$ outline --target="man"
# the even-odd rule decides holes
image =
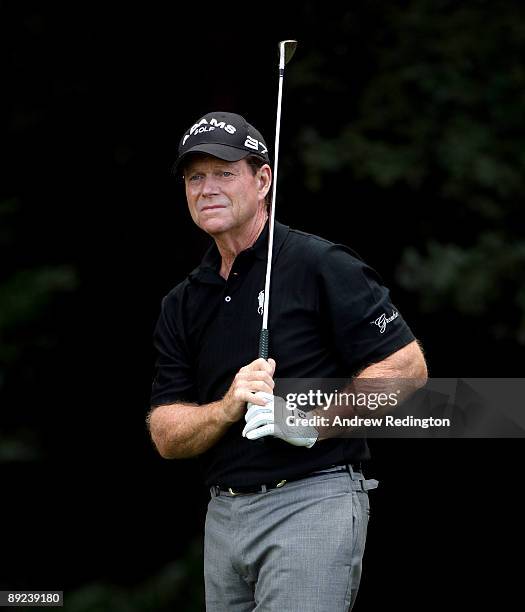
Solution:
[[[275,223],[270,311],[270,360],[257,359],[268,244],[268,195],[272,177],[266,145],[262,135],[239,115],[215,111],[199,119],[182,137],[176,167],[183,175],[189,211],[196,225],[214,239],[200,266],[165,296],[154,336],[158,357],[148,422],[153,441],[164,458],[198,457],[211,493],[206,522],[204,561],[207,610],[220,611],[272,610],[326,612],[345,611],[353,606],[360,578],[368,517],[368,490],[378,483],[363,477],[360,464],[370,456],[364,439],[340,439],[310,427],[298,437],[272,421],[274,378],[426,378],[425,362],[413,334],[392,305],[376,274],[347,248]],[[247,402],[256,405],[247,416]]]

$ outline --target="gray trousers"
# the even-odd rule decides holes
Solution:
[[[228,493],[212,494],[208,507],[205,529],[204,564],[206,607],[207,612],[346,612],[353,607],[360,580],[369,513],[368,490],[377,487],[377,480],[365,480],[362,474],[351,472],[328,472],[287,483],[283,487],[253,494],[233,496]]]

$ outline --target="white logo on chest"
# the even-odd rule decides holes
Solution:
[[[261,316],[263,314],[264,300],[264,290],[261,290],[259,294],[258,295],[258,312]]]

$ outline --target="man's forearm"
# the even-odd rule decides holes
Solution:
[[[327,426],[321,425],[317,428],[319,432],[319,440],[348,434],[351,428],[345,426],[333,427],[334,417],[349,419],[355,416],[364,417],[379,417],[391,410],[393,406],[398,406],[411,396],[415,391],[425,385],[427,380],[427,369],[422,352],[417,342],[413,342],[384,360],[369,366],[360,372],[358,376],[354,377],[342,393],[343,397],[354,398],[358,397],[367,398],[382,396],[385,400],[394,394],[396,399],[395,405],[385,401],[381,404],[375,404],[372,411],[367,403],[361,405],[352,401],[341,402],[326,409],[317,409],[311,413],[326,418]]]
[[[365,418],[378,418],[402,404],[408,398],[423,384],[420,380],[404,379],[366,379],[357,377],[338,395],[339,401],[327,407],[316,408],[307,415],[321,417],[316,425],[319,432],[318,440],[336,437],[346,437],[354,428],[347,425],[339,425],[335,423],[349,423],[354,417]],[[396,398],[393,403],[391,398]]]
[[[216,443],[226,432],[233,422],[227,421],[221,400],[204,405],[188,404],[173,404],[156,407],[151,412],[148,419],[148,424],[152,439],[160,455],[165,458],[169,459],[193,457],[203,453]]]
[[[178,403],[156,407],[149,413],[148,424],[152,438],[161,456],[165,458],[189,458],[203,453],[216,443],[226,432],[232,424],[241,419],[246,411],[246,403],[251,402],[264,407],[266,401],[255,394],[259,391],[271,393],[274,385],[273,376],[276,365],[275,360],[258,358],[242,368],[236,373],[230,386],[224,397],[218,401],[202,405]]]

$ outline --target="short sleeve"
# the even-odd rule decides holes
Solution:
[[[162,301],[161,312],[154,331],[153,342],[157,355],[155,366],[155,373],[152,388],[150,406],[156,406],[173,403],[179,401],[196,402],[197,394],[189,356],[183,333],[181,311],[176,295],[168,294]]]
[[[319,302],[320,314],[332,337],[336,350],[351,374],[373,363],[377,363],[414,340],[414,336],[398,310],[391,302],[389,290],[384,286],[378,274],[347,247],[335,244],[330,246],[319,259],[318,270],[320,289]]]

